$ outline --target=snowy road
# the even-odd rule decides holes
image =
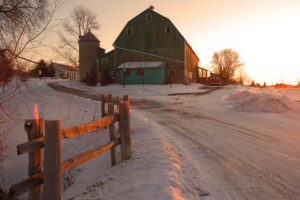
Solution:
[[[207,108],[204,106],[200,109],[193,105],[183,103],[184,99],[180,95],[176,98],[178,102],[168,102],[159,100],[132,98],[131,103],[133,108],[144,112],[146,117],[154,121],[161,130],[161,134],[170,144],[176,148],[183,160],[185,167],[182,171],[183,175],[187,177],[186,184],[193,185],[202,192],[207,191],[211,194],[200,199],[270,199],[274,200],[291,199],[295,200],[300,199],[300,147],[299,149],[300,138],[298,131],[300,127],[297,120],[280,120],[284,117],[290,116],[259,113],[245,113]],[[76,94],[80,96],[97,100],[98,96],[91,96],[82,92],[74,90],[69,93]],[[56,87],[52,85],[55,89],[65,90],[62,87]],[[203,101],[202,97],[197,97],[199,102]],[[189,98],[196,98],[190,94]]]
[[[153,101],[143,101],[139,103],[133,101],[133,105],[147,112],[149,118],[153,119],[168,130],[162,132],[169,141],[181,151],[186,164],[191,170],[189,172],[194,182],[204,186],[210,193],[209,199],[296,199],[300,199],[300,180],[298,169],[300,163],[299,156],[294,154],[293,150],[298,149],[296,142],[292,144],[288,141],[278,137],[281,135],[267,130],[274,130],[274,127],[267,127],[270,125],[263,122],[255,121],[242,120],[240,115],[235,116],[232,112],[230,118],[220,119],[213,113],[201,113],[176,105],[164,104]],[[265,132],[254,127],[261,127],[264,123]],[[237,120],[240,123],[232,123]]]

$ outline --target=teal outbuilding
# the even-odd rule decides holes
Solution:
[[[118,66],[119,76],[119,83],[124,85],[129,84],[165,84],[166,82],[166,66],[165,62],[151,61],[153,62],[126,62]]]

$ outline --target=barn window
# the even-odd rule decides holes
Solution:
[[[133,33],[133,28],[131,27],[127,27],[127,35],[132,35]]]
[[[125,76],[130,76],[130,69],[125,69]]]
[[[166,30],[165,28],[166,33],[170,33],[171,31],[171,27],[170,26],[166,26]]]
[[[147,23],[152,22],[152,15],[150,14],[146,14],[146,21]]]
[[[137,76],[144,76],[144,69],[137,69]]]
[[[175,76],[176,74],[176,69],[170,69],[168,70],[169,76]]]
[[[107,64],[108,62],[108,58],[107,57],[103,57],[102,60],[102,64]]]

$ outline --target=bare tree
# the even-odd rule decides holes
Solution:
[[[97,20],[97,15],[87,8],[82,5],[77,5],[72,11],[69,18],[62,23],[64,33],[60,32],[58,34],[61,44],[59,48],[61,50],[55,50],[61,57],[74,66],[78,66],[79,49],[78,44],[79,36],[86,34],[90,30],[99,30],[100,26]]]
[[[1,88],[0,99],[0,110],[3,111],[3,103],[9,100],[13,91],[18,89],[21,85],[18,83],[10,84],[9,90],[6,86],[10,83],[15,70],[20,66],[20,59],[29,60],[21,56],[26,49],[30,49],[34,47],[37,40],[46,30],[58,5],[58,0],[0,0],[0,76],[0,84]]]
[[[20,60],[29,60],[23,57],[24,52],[35,47],[37,41],[47,28],[58,5],[58,0],[0,0],[0,89],[0,125],[1,129],[0,136],[0,141],[4,135],[3,131],[8,122],[10,122],[14,119],[16,112],[16,108],[8,104],[12,98],[19,94],[19,88],[21,87],[22,83],[20,79],[14,77],[16,72],[23,64]],[[0,144],[0,154],[1,152],[1,142]]]
[[[4,112],[3,104],[11,98],[16,90],[18,90],[21,84],[17,81],[11,83],[15,71],[20,65],[20,59],[28,60],[22,57],[22,53],[27,49],[31,49],[35,46],[35,42],[42,34],[46,30],[58,5],[58,0],[0,0],[0,76],[0,84],[1,88],[0,99],[0,111]],[[9,82],[11,86],[6,87]]]
[[[239,68],[240,69],[244,64],[239,61],[239,56],[238,52],[235,51],[230,48],[228,48],[214,53],[212,58],[211,63],[213,66],[213,70],[221,79],[224,83],[231,81],[235,75],[235,74]]]
[[[5,51],[12,55],[12,59],[15,59],[23,53],[26,48],[30,48],[34,46],[35,42],[38,38],[46,29],[51,21],[53,15],[57,7],[58,0],[0,0],[0,35],[1,39],[0,44],[0,48],[1,52]]]

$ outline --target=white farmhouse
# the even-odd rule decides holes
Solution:
[[[79,79],[79,68],[72,66],[61,64],[53,62],[52,63],[52,64],[55,69],[55,76],[56,78],[73,79]]]

